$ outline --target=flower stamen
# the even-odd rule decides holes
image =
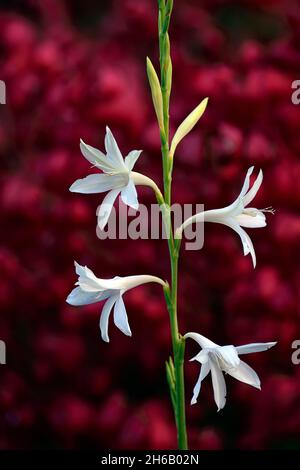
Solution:
[[[275,214],[276,210],[277,209],[275,209],[271,206],[268,207],[263,209],[260,209],[261,212],[270,213],[273,215]]]

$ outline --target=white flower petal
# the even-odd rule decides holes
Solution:
[[[117,143],[112,133],[108,127],[106,127],[105,143],[105,147],[107,154],[107,158],[114,168],[122,170],[126,169],[122,155],[120,151]]]
[[[199,377],[193,390],[193,396],[191,401],[191,405],[195,404],[197,403],[197,399],[199,395],[202,381],[204,380],[210,371],[210,366],[208,362],[207,362],[201,366]]]
[[[224,377],[222,372],[218,365],[213,353],[209,353],[209,360],[212,379],[212,383],[214,392],[214,398],[219,412],[225,406],[226,402],[226,385]]]
[[[110,172],[113,170],[113,166],[112,166],[107,158],[104,153],[103,153],[99,150],[87,144],[81,139],[80,142],[80,148],[83,155],[91,164],[95,165],[101,169],[106,172]]]
[[[249,188],[250,182],[250,177],[253,172],[254,168],[254,166],[253,166],[248,169],[243,185],[243,186],[240,193],[239,197],[242,198],[244,198]]]
[[[252,343],[240,346],[237,346],[236,349],[239,355],[243,354],[247,354],[265,351],[269,349],[277,344],[277,342],[270,342],[266,343]]]
[[[129,325],[128,320],[127,313],[122,296],[121,294],[115,304],[114,311],[114,322],[115,324],[125,335],[130,336],[132,335]]]
[[[222,221],[219,221],[219,223],[222,223],[228,226],[234,230],[240,236],[243,246],[244,254],[245,256],[250,253],[252,258],[254,269],[256,265],[256,257],[255,252],[252,241],[251,240],[248,234],[243,230],[235,219],[231,218],[227,218]]]
[[[256,265],[256,255],[254,247],[251,239],[247,233],[248,232],[243,231],[244,233],[245,240],[248,248],[248,252],[244,255],[247,255],[249,252],[251,256],[252,258],[253,266],[255,269]]]
[[[190,361],[197,361],[202,364],[204,364],[208,362],[209,359],[208,352],[211,350],[207,349],[202,349],[197,355],[190,359]]]
[[[122,190],[121,194],[121,198],[124,203],[125,204],[131,207],[136,210],[137,210],[139,205],[137,197],[137,192],[134,184],[132,180],[130,178],[128,185],[123,189]]]
[[[100,325],[101,334],[102,338],[105,342],[109,342],[108,329],[109,317],[113,306],[117,300],[118,299],[118,295],[116,295],[111,297],[106,301],[104,305],[101,313],[99,327]]]
[[[105,196],[98,212],[98,224],[100,229],[103,230],[107,223],[112,210],[113,205],[116,199],[120,192],[120,190],[118,189],[113,189]]]
[[[75,260],[75,270],[79,277],[78,278],[77,284],[84,290],[88,292],[99,292],[105,289],[106,288],[102,286],[100,281],[88,267],[79,265]]]
[[[251,254],[252,259],[254,267],[256,266],[256,257],[255,252],[252,241],[247,233],[243,229],[239,224],[236,216],[234,217],[224,217],[226,218],[221,217],[219,218],[215,217],[211,217],[207,220],[205,216],[205,221],[209,222],[218,223],[225,225],[229,227],[235,231],[240,236],[243,246],[244,255]]]
[[[263,179],[263,174],[262,170],[260,170],[258,175],[250,190],[247,192],[243,198],[244,205],[245,207],[253,200],[257,193],[262,183]]]
[[[221,366],[226,372],[228,369],[237,367],[239,365],[240,361],[238,354],[235,347],[231,345],[227,345],[229,346],[225,346],[219,347],[215,349],[215,353],[218,358]]]
[[[82,266],[75,261],[75,270],[79,277],[78,282],[81,286],[84,284],[88,291],[109,291],[111,296],[117,291],[123,289],[127,285],[126,278],[125,276],[124,278],[117,276],[111,279],[104,279],[96,277],[92,270],[86,266]],[[144,278],[150,276],[129,276],[128,278],[135,277]]]
[[[184,336],[185,339],[190,338],[197,342],[200,346],[202,349],[211,348],[215,348],[220,346],[218,345],[202,335],[199,334],[194,332],[188,332],[190,333],[186,333]]]
[[[88,276],[88,274],[91,278],[96,277],[92,271],[88,268],[86,267],[88,266],[83,266],[78,263],[75,261],[74,260],[75,271],[78,276]]]
[[[248,228],[261,228],[266,226],[266,218],[264,213],[258,210],[253,208],[245,209],[244,213],[240,214],[236,216],[235,217],[240,226]]]
[[[244,197],[249,188],[250,178],[254,168],[253,166],[248,169],[240,194],[234,202],[228,206],[224,208],[215,210],[207,211],[204,220],[209,222],[208,218],[211,217],[215,218],[222,217],[231,217],[235,216],[239,214],[243,211],[245,205],[244,202]]]
[[[68,296],[66,300],[67,303],[74,306],[80,306],[92,304],[98,302],[102,300],[99,296],[99,292],[93,291],[95,292],[88,292],[81,289],[81,287],[75,287]]]
[[[256,388],[260,389],[260,380],[257,374],[256,373],[249,365],[242,361],[241,360],[239,366],[235,369],[231,369],[227,371],[227,373],[236,379],[240,381],[250,385]]]
[[[218,222],[217,218],[231,217],[235,216],[239,214],[243,211],[244,207],[244,196],[248,190],[249,186],[250,177],[253,171],[254,167],[252,166],[247,173],[240,193],[236,200],[230,205],[223,208],[219,209],[210,210],[203,212],[203,216],[202,221],[214,222]]]
[[[79,277],[78,279],[78,283],[84,290],[92,292],[93,291],[103,291],[109,289],[113,289],[111,280],[101,279],[95,276],[92,270],[85,266],[79,265],[75,260],[75,270]]]
[[[108,191],[112,189],[121,188],[127,183],[126,179],[122,174],[112,175],[102,174],[92,174],[85,177],[86,178],[76,180],[70,187],[69,190],[72,192],[87,194],[91,194],[100,193]]]
[[[125,165],[129,172],[130,171],[133,169],[133,168],[137,160],[141,154],[142,152],[142,150],[132,150],[125,158]]]

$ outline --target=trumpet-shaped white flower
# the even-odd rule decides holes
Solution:
[[[263,173],[261,169],[255,181],[250,189],[250,177],[253,171],[254,167],[251,167],[247,172],[241,192],[235,201],[230,205],[224,208],[205,211],[194,215],[187,219],[176,231],[176,238],[181,238],[183,230],[192,223],[196,222],[213,222],[226,225],[234,230],[240,237],[243,245],[244,255],[251,254],[254,267],[256,266],[256,256],[252,241],[247,233],[242,227],[251,228],[258,228],[266,226],[266,221],[265,212],[269,212],[274,214],[274,210],[270,207],[263,209],[259,209],[248,207],[256,195],[263,181]]]
[[[193,391],[193,397],[190,404],[195,404],[199,395],[202,382],[211,371],[213,389],[214,393],[214,398],[218,408],[218,411],[224,407],[226,402],[226,386],[223,371],[238,380],[254,387],[260,389],[260,379],[254,370],[247,364],[239,359],[239,355],[264,351],[269,349],[274,346],[277,342],[259,343],[253,343],[235,347],[234,345],[220,346],[200,334],[191,332],[186,334],[184,338],[191,338],[197,342],[202,349],[191,361],[196,360],[201,364],[201,368],[199,377]]]
[[[97,278],[94,274],[88,267],[84,267],[75,262],[75,269],[78,276],[78,281],[74,284],[78,286],[73,289],[66,300],[70,305],[79,306],[91,304],[106,300],[101,313],[100,324],[101,336],[104,341],[109,342],[108,329],[109,316],[114,306],[114,324],[126,335],[131,336],[131,332],[125,307],[122,296],[128,290],[143,284],[153,282],[158,283],[164,287],[165,283],[161,278],[149,275],[141,275],[122,277],[115,277],[112,279],[103,279]]]
[[[144,185],[152,187],[156,193],[159,191],[156,184],[149,178],[139,173],[133,172],[132,170],[142,151],[133,150],[123,159],[117,143],[110,130],[107,126],[106,130],[105,143],[106,155],[99,150],[91,146],[86,144],[81,140],[80,145],[81,151],[84,157],[95,167],[103,172],[89,175],[82,179],[76,180],[69,189],[72,192],[88,194],[108,192],[101,205],[98,215],[98,221],[99,227],[103,230],[106,225],[114,203],[120,193],[123,202],[134,209],[138,209],[138,203],[136,185]]]

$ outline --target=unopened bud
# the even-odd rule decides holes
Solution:
[[[147,56],[147,73],[151,90],[153,103],[156,114],[160,129],[162,130],[164,129],[163,120],[163,104],[162,93],[160,83],[158,77],[154,68],[149,58]]]
[[[174,136],[171,144],[170,155],[171,159],[173,157],[177,146],[184,137],[191,131],[203,114],[207,106],[208,98],[205,98],[186,118],[178,128]]]

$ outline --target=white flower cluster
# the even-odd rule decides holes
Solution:
[[[115,200],[120,195],[124,203],[135,209],[139,208],[136,185],[143,185],[150,186],[157,194],[159,190],[154,182],[149,178],[132,170],[142,151],[135,150],[130,152],[124,160],[114,137],[108,127],[105,138],[105,154],[81,141],[80,147],[83,155],[95,168],[102,171],[87,176],[74,182],[69,191],[87,194],[108,192],[103,201],[98,216],[98,224],[102,230],[106,225]],[[102,339],[109,342],[108,327],[109,317],[113,308],[113,317],[115,325],[126,335],[131,336],[131,332],[123,299],[123,294],[130,289],[151,282],[157,283],[164,287],[168,286],[162,279],[149,275],[118,277],[111,279],[98,279],[90,269],[75,263],[75,267],[78,277],[77,286],[70,294],[67,299],[68,304],[78,306],[90,304],[105,300],[100,319],[100,327]],[[242,346],[220,346],[199,334],[191,332],[183,337],[193,339],[201,346],[201,351],[192,360],[198,361],[201,365],[200,375],[194,389],[192,404],[196,403],[200,390],[202,380],[211,373],[215,401],[219,410],[225,406],[226,398],[226,388],[223,372],[256,388],[260,388],[260,381],[255,371],[239,358],[240,355],[263,351],[268,349],[276,344],[275,342],[249,344]],[[175,236],[177,240],[181,238],[185,228],[189,225],[196,222],[213,222],[226,225],[231,228],[240,236],[243,247],[244,255],[250,254],[255,268],[256,262],[255,252],[251,239],[243,228],[260,228],[266,225],[265,212],[273,212],[272,208],[262,209],[248,207],[256,195],[263,181],[263,174],[261,170],[250,188],[250,177],[254,170],[252,166],[248,171],[240,194],[232,204],[223,208],[200,212],[187,219],[176,231]],[[207,99],[203,101],[188,117],[178,129],[174,137],[171,147],[172,158],[179,142],[188,133],[205,110]]]

